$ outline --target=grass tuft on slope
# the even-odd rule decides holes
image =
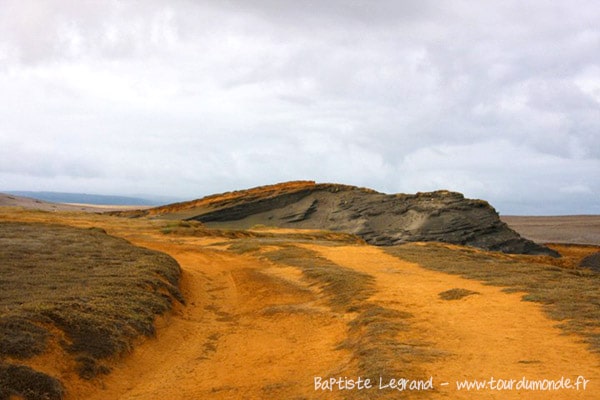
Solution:
[[[85,229],[38,223],[0,222],[0,399],[23,395],[27,399],[61,398],[62,388],[56,379],[26,366],[26,359],[43,353],[52,339],[76,360],[78,374],[87,380],[110,370],[102,360],[131,350],[135,337],[154,334],[154,317],[170,308],[173,300],[184,302],[178,287],[180,268],[176,261],[168,255],[134,246],[125,240],[107,235],[103,230],[95,228]],[[38,382],[41,386],[34,388],[23,384],[30,381],[33,386]]]

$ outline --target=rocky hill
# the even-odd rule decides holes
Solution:
[[[387,246],[405,242],[424,241],[437,241],[470,246],[509,253],[559,256],[555,251],[523,238],[500,220],[497,212],[486,201],[467,199],[460,193],[445,191],[411,194],[385,194],[369,189],[337,184],[318,184],[312,181],[297,181],[210,196],[197,200],[159,207],[128,215],[142,215],[202,221],[206,226],[247,228],[260,224],[268,226],[292,228],[322,229],[352,233],[361,237],[370,244]]]

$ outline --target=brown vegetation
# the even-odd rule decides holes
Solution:
[[[480,294],[479,292],[474,291],[466,289],[459,288],[456,288],[445,291],[439,293],[439,297],[444,300],[458,300],[466,297],[471,295]]]
[[[42,386],[54,390],[46,394],[50,398],[60,398],[59,384],[44,373],[19,365],[21,361],[43,353],[51,341],[59,342],[63,349],[75,359],[78,374],[83,378],[89,379],[110,370],[103,360],[130,350],[134,339],[140,335],[152,335],[154,331],[154,317],[170,308],[172,299],[183,300],[178,289],[179,267],[173,259],[166,255],[133,246],[125,240],[108,236],[102,229],[85,229],[37,223],[0,222],[0,262],[2,269],[0,284],[0,364],[4,371],[0,387],[0,396],[23,395],[30,399],[45,399],[44,394],[40,392]],[[26,380],[37,386],[36,395],[28,394],[23,385]]]

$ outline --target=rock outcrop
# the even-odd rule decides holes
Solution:
[[[594,270],[600,272],[600,252],[596,252],[582,259],[580,263],[580,267],[593,269]]]
[[[142,214],[201,221],[208,226],[246,228],[259,224],[276,227],[322,229],[347,232],[358,235],[371,244],[385,246],[417,241],[436,241],[470,246],[509,253],[560,256],[555,251],[523,238],[500,220],[497,212],[486,201],[467,199],[461,194],[447,191],[439,191],[409,195],[405,194],[384,194],[369,189],[337,184],[317,184],[311,181],[299,181],[210,196],[202,199],[147,210]]]

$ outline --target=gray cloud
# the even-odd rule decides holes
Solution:
[[[292,179],[311,179],[355,184],[389,192],[409,192],[447,188],[490,200],[501,212],[530,213],[600,212],[597,201],[600,188],[600,32],[596,25],[600,12],[593,1],[566,2],[471,2],[325,1],[246,1],[102,2],[90,1],[37,2],[1,0],[0,23],[0,189],[15,189],[164,194],[192,198],[205,194]]]

